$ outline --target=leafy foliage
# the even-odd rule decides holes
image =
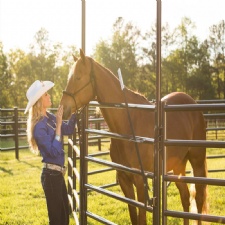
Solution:
[[[209,37],[202,42],[192,33],[195,28],[195,24],[188,18],[183,18],[179,26],[171,31],[168,24],[162,26],[161,50],[162,54],[161,65],[161,90],[162,96],[175,91],[182,91],[187,93],[196,99],[206,99],[225,98],[225,21],[223,20],[209,28],[210,32]],[[1,87],[0,91],[1,97],[0,102],[1,108],[7,108],[17,106],[21,108],[26,106],[27,100],[25,94],[28,87],[36,80],[50,80],[54,82],[56,86],[49,92],[52,96],[53,107],[57,107],[62,91],[66,85],[69,69],[73,62],[72,54],[79,56],[76,46],[70,46],[65,49],[61,43],[52,43],[49,39],[47,30],[42,28],[34,35],[34,41],[30,46],[29,52],[25,52],[20,49],[10,50],[8,54],[3,52],[3,43],[0,42],[0,83]],[[119,17],[113,25],[113,32],[111,38],[107,40],[102,39],[97,43],[92,57],[104,66],[108,68],[116,75],[119,67],[121,69],[125,85],[130,88],[143,94],[150,100],[155,98],[157,65],[156,66],[157,53],[156,26],[154,25],[144,34],[134,25],[130,22],[126,23],[122,17]]]
[[[72,57],[72,53],[77,55],[77,51],[74,46],[70,46],[67,52],[63,51],[63,47],[61,43],[55,44],[51,43],[48,38],[48,32],[43,28],[36,33],[34,43],[32,44],[28,53],[26,53],[20,49],[12,50],[6,55],[2,52],[2,45],[0,45],[1,53],[0,59],[1,61],[1,78],[0,80],[2,89],[1,90],[1,107],[5,107],[9,108],[14,106],[25,107],[27,103],[26,95],[26,91],[32,83],[36,80],[49,80],[55,83],[55,87],[48,92],[52,95],[52,107],[57,107],[59,100],[67,82],[67,78],[68,72],[70,67],[73,62]]]

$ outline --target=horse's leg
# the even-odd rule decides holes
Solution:
[[[175,182],[176,185],[179,191],[182,205],[183,207],[183,211],[185,212],[189,212],[190,202],[190,193],[188,187],[189,186],[185,183],[179,182]],[[185,171],[187,159],[186,161],[185,159],[182,163],[173,170],[175,175],[178,175],[185,176]],[[189,225],[189,219],[184,219],[184,225]]]
[[[207,177],[207,168],[206,155],[205,148],[193,148],[189,153],[189,160],[192,166],[194,176],[199,177]],[[207,204],[206,200],[207,194],[207,185],[205,184],[195,184],[196,195],[195,197],[198,213],[207,213]],[[198,221],[198,225],[202,225],[201,221]]]
[[[138,201],[144,203],[145,201],[145,193],[143,180],[142,176],[138,175],[136,177],[135,175],[135,180],[134,182],[136,187],[137,193],[137,195]],[[146,219],[146,210],[145,210],[141,208],[139,208],[138,219],[138,225],[145,225],[147,224]]]
[[[117,175],[118,181],[123,192],[125,196],[125,197],[136,200],[135,199],[135,195],[133,183],[132,181],[126,173],[121,171],[117,171]],[[136,207],[133,206],[128,204],[128,207],[131,221],[132,225],[138,225],[137,215],[137,211]]]

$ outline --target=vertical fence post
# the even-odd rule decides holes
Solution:
[[[101,151],[101,138],[99,138],[97,139],[98,145],[98,150]],[[100,130],[101,128],[101,123],[102,122],[98,121],[96,123],[96,129]],[[96,118],[100,118],[100,115],[98,114],[94,117]]]
[[[87,185],[87,162],[85,159],[88,153],[88,134],[85,133],[85,129],[87,128],[88,120],[88,115],[87,106],[86,106],[83,111],[81,117],[82,115],[82,124],[81,133],[80,152],[80,224],[82,225],[86,225],[87,223],[87,213],[86,215],[87,207],[87,190],[85,186],[86,183]]]
[[[87,140],[88,137],[86,133],[85,135],[85,130],[87,126],[88,122],[88,112],[87,107],[85,107],[82,113],[82,130],[81,134],[82,138],[82,143],[80,143],[80,151],[81,149],[80,156],[80,224],[82,225],[86,225],[87,223],[87,217],[86,213],[87,209],[87,190],[85,190],[85,185],[87,182],[87,162],[85,161],[85,157],[87,153],[88,139]],[[82,16],[81,14],[82,20],[82,49],[86,54],[85,47],[85,41],[86,35],[85,37],[86,31],[86,0],[81,0],[82,4]]]
[[[160,217],[161,219],[161,214],[160,216],[161,210],[161,196],[160,189],[161,185],[160,168],[160,149],[161,145],[160,141],[161,137],[161,125],[162,121],[161,108],[161,0],[157,0],[156,13],[157,11],[157,20],[156,39],[157,47],[156,51],[157,55],[156,62],[156,98],[155,119],[155,135],[154,140],[155,138],[154,151],[154,172],[153,193],[155,200],[154,206],[153,209],[153,225],[157,225],[161,224]]]
[[[14,133],[15,137],[14,135],[15,139],[15,156],[18,161],[19,159],[19,143],[18,128],[19,128],[18,123],[18,108],[16,107],[14,107]]]
[[[0,143],[3,143],[1,142],[2,140],[2,127],[3,129],[2,124],[3,120],[2,115],[2,108],[0,108]],[[0,147],[0,153],[2,149],[2,144]]]
[[[71,188],[70,177],[72,181],[73,179],[72,169],[73,169],[71,164],[70,163],[71,160],[69,160],[70,159],[72,159],[72,147],[68,141],[68,196],[69,195],[72,199],[73,197],[72,187],[73,188],[72,186]],[[73,211],[73,205],[71,205],[71,211]],[[71,135],[70,136],[69,134],[68,139],[71,139]]]
[[[166,158],[167,151],[166,147],[164,144],[167,137],[166,128],[166,113],[164,109],[165,103],[166,102],[162,102],[161,112],[162,114],[162,134],[161,132],[162,138],[161,143],[162,143],[161,147],[162,153],[162,225],[167,225],[167,217],[165,216],[165,212],[167,209],[167,183],[164,179],[164,177],[166,174],[167,173],[166,168],[167,163],[166,160],[167,156]]]
[[[78,168],[77,167],[77,155],[73,148],[72,149],[72,153],[73,167]],[[73,185],[73,189],[77,189],[77,178],[75,174],[74,173],[73,168],[72,169],[72,173]],[[75,131],[73,134],[73,144],[76,145],[77,145],[77,136],[79,137],[77,133],[77,128],[76,126]],[[77,205],[74,195],[73,196],[73,210],[76,210],[77,206]],[[73,190],[72,191],[73,193]]]
[[[218,126],[218,122],[216,118],[215,120],[215,127],[217,128]],[[216,130],[216,140],[218,137],[217,129]]]

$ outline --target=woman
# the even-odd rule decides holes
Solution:
[[[55,116],[46,110],[52,105],[50,97],[47,91],[55,85],[50,81],[42,81],[36,80],[29,88],[26,94],[28,102],[25,113],[29,110],[29,114],[27,124],[27,129],[28,141],[31,149],[37,152],[40,151],[41,157],[42,155],[43,168],[41,176],[41,182],[46,198],[49,220],[50,225],[69,225],[69,205],[66,187],[64,177],[65,170],[64,163],[64,154],[62,142],[62,135],[69,135],[73,133],[75,128],[76,118],[74,113],[66,124],[62,121],[63,107],[60,105]]]

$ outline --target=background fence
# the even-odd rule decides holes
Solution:
[[[19,160],[19,150],[29,148],[28,144],[26,140],[26,125],[27,115],[24,115],[24,109],[20,109],[16,107],[9,109],[0,109],[0,143],[1,143],[0,147],[0,151],[4,151],[15,150],[15,157]],[[225,129],[225,113],[219,113],[213,110],[204,112],[205,119],[207,123],[207,139],[210,140],[218,139],[220,140],[223,136],[223,132]],[[107,125],[101,115],[99,108],[95,106],[89,106],[88,110],[89,118],[88,125],[90,129],[94,128],[104,130],[108,129]],[[108,141],[110,139],[98,134],[89,136],[89,144],[98,144],[99,151],[101,149],[101,142]],[[225,103],[225,100],[206,100],[204,101],[199,101],[199,103]],[[13,140],[14,145],[9,145],[9,142],[6,140]],[[57,109],[53,108],[49,110],[54,113]],[[68,138],[64,139],[64,144],[67,144],[67,139]]]
[[[24,109],[20,109],[16,107],[9,109],[0,109],[0,136],[1,140],[0,151],[5,151],[14,150],[16,159],[19,159],[19,149],[28,149],[29,147],[27,141],[26,127],[27,119],[27,115],[24,115]],[[99,113],[98,108],[94,107],[89,107],[89,128],[101,129],[103,130],[108,128],[104,120]],[[98,149],[101,150],[101,143],[109,140],[109,138],[106,138],[100,135],[91,135],[89,138],[89,144],[91,145],[93,144],[98,145]],[[64,136],[64,145],[68,144],[68,138]],[[49,110],[53,113],[55,113],[57,109],[53,108]]]

